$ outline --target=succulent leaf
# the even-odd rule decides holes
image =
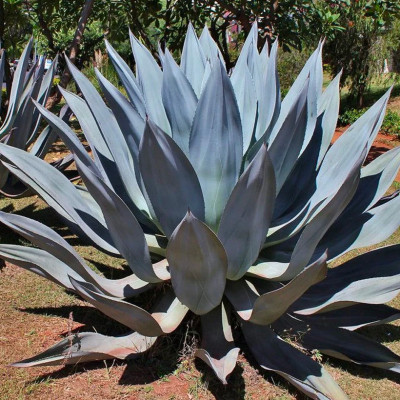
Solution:
[[[172,233],[185,215],[189,207],[200,219],[204,220],[204,201],[199,181],[193,168],[186,156],[176,143],[156,125],[148,120],[140,146],[139,159],[140,170],[149,197],[153,208],[160,224],[166,236],[170,237]],[[160,184],[155,186],[154,181],[157,179]]]
[[[129,98],[133,106],[142,118],[144,119],[146,115],[145,102],[142,93],[141,93],[135,76],[129,67],[123,59],[115,50],[107,40],[105,40],[106,48],[109,56],[117,73],[123,84]]]
[[[198,100],[188,80],[181,69],[180,69],[167,49],[165,51],[165,59],[163,65],[163,73],[162,96],[163,103],[170,123],[173,139],[180,147],[184,153],[188,156],[189,152],[189,137],[192,123],[196,109]]]
[[[180,66],[190,83],[197,97],[199,97],[201,92],[203,77],[205,72],[206,60],[204,53],[192,24],[189,23],[183,47]]]
[[[146,114],[165,132],[171,136],[171,131],[169,122],[161,98],[163,75],[160,68],[148,49],[140,43],[138,39],[130,32],[130,41],[136,64],[137,81],[142,92],[146,109]]]
[[[143,336],[136,332],[117,337],[108,336],[91,332],[83,332],[69,336],[40,354],[24,360],[11,364],[16,367],[46,366],[76,364],[82,362],[104,360],[114,358],[127,359],[133,355],[145,352],[152,346],[157,338]]]
[[[381,248],[364,254],[352,259],[333,269],[329,270],[326,279],[308,290],[303,297],[298,300],[293,306],[297,314],[308,315],[343,308],[357,303],[374,304],[379,304],[387,302],[394,298],[400,291],[400,287],[399,262],[398,257],[400,245],[394,245]]]
[[[262,368],[268,370],[273,371],[282,376],[310,397],[314,399],[333,400],[344,400],[348,398],[337,385],[333,379],[324,368],[303,353],[297,350],[292,346],[284,341],[269,328],[265,326],[258,326],[244,321],[242,326],[242,330],[252,353]]]
[[[214,233],[203,223],[199,220],[189,211],[174,231],[169,241],[167,249],[167,258],[169,262],[171,274],[171,281],[175,292],[178,299],[192,311],[199,315],[203,315],[209,312],[220,304],[224,293],[228,262],[224,248]]]
[[[190,160],[199,178],[205,202],[205,218],[207,223],[212,229],[216,230],[225,205],[239,177],[243,148],[243,139],[240,115],[232,85],[221,63],[217,63],[212,69],[210,76],[199,100],[193,122],[189,145]]]
[[[214,370],[217,376],[223,384],[227,384],[226,377],[232,372],[235,367],[239,351],[239,348],[234,346],[231,327],[223,304],[201,317],[202,329],[202,340],[201,347],[195,351],[195,356],[201,359]]]
[[[275,197],[275,174],[265,144],[239,179],[230,196],[222,215],[218,231],[218,236],[226,251],[228,258],[228,279],[240,279],[257,258],[269,227],[271,220]]]

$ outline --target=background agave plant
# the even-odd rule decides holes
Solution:
[[[75,229],[107,252],[124,256],[133,273],[121,280],[110,280],[96,274],[64,239],[43,224],[17,215],[1,213],[0,220],[38,247],[0,244],[0,257],[73,290],[104,313],[132,330],[124,336],[110,337],[90,332],[70,336],[41,354],[14,364],[20,367],[61,364],[112,358],[129,358],[148,349],[162,335],[173,332],[187,315],[200,315],[203,342],[195,354],[207,363],[224,384],[235,365],[239,349],[234,343],[230,322],[235,317],[249,348],[262,368],[277,372],[310,397],[321,399],[347,398],[322,366],[281,338],[294,337],[304,350],[313,349],[337,358],[399,372],[400,356],[354,331],[360,327],[388,322],[399,317],[399,311],[384,304],[400,292],[400,245],[379,248],[328,270],[327,263],[352,249],[372,245],[390,236],[400,226],[399,195],[384,197],[400,166],[400,148],[393,149],[362,168],[366,156],[383,119],[388,92],[334,143],[330,145],[338,116],[340,75],[322,92],[322,42],[308,61],[284,100],[280,100],[276,63],[277,43],[270,50],[257,51],[257,26],[252,27],[231,77],[227,74],[217,48],[206,28],[199,39],[189,26],[179,67],[167,50],[160,52],[161,68],[138,39],[130,36],[136,63],[136,76],[107,43],[108,51],[128,95],[128,100],[98,72],[98,78],[108,105],[73,64],[69,67],[84,98],[63,90],[64,97],[79,120],[92,149],[93,160],[66,124],[36,103],[39,110],[71,149],[85,186],[74,186],[57,170],[36,157],[4,144],[0,145],[4,165],[39,194]],[[135,298],[143,292],[159,287],[159,297],[149,311],[137,306]]]
[[[57,57],[45,73],[45,57],[40,57],[29,69],[29,63],[34,39],[30,39],[21,56],[13,76],[6,114],[0,125],[0,142],[5,143],[13,147],[27,151],[40,158],[44,158],[51,146],[57,138],[57,133],[48,125],[40,133],[41,115],[34,105],[32,99],[44,106],[52,89],[54,75],[57,65]],[[0,166],[0,188],[3,195],[16,198],[32,194],[24,184],[9,173],[8,169]],[[63,172],[74,160],[70,155],[51,164]],[[2,82],[6,60],[6,54],[4,50],[0,62],[0,82]],[[60,113],[60,117],[67,121],[72,112],[66,106]],[[0,112],[2,103],[0,96]]]

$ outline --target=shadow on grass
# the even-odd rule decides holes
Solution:
[[[99,262],[92,259],[88,257],[85,257],[85,260],[94,265],[99,272],[103,274],[106,278],[115,280],[124,278],[132,274],[132,271],[125,261],[121,256],[120,260],[119,269],[111,267],[109,264]]]
[[[33,198],[29,198],[27,199],[20,199],[16,201],[24,201],[24,203],[28,202],[30,203],[17,210],[13,204],[13,203],[8,204],[1,210],[5,212],[13,213],[27,217],[42,223],[53,230],[66,240],[71,246],[89,246],[90,244],[83,239],[76,237],[74,233],[68,228],[57,212],[50,207],[39,203]],[[13,230],[2,224],[0,224],[0,243],[15,244],[26,244],[30,245],[30,243],[17,234]],[[2,199],[6,201],[8,199]]]
[[[40,315],[61,317],[66,319],[70,318],[71,312],[73,321],[85,325],[71,331],[71,333],[76,333],[86,331],[90,331],[97,332],[102,334],[115,336],[127,333],[127,328],[123,325],[103,314],[94,307],[88,306],[73,305],[72,306],[27,308],[19,309],[19,311]],[[65,335],[69,334],[65,331]]]

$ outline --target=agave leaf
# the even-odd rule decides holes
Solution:
[[[133,275],[117,280],[108,279],[98,275],[87,266],[85,262],[80,256],[64,239],[51,229],[40,223],[31,219],[21,216],[13,214],[0,212],[0,221],[40,248],[48,253],[57,259],[56,264],[62,266],[55,269],[48,269],[47,265],[53,260],[52,256],[48,262],[44,257],[38,259],[34,250],[33,254],[26,252],[18,253],[19,246],[8,249],[8,254],[4,248],[3,253],[9,257],[16,256],[20,259],[35,265],[53,277],[57,283],[61,282],[63,286],[73,289],[67,275],[75,276],[80,279],[85,279],[109,294],[116,297],[130,297],[135,296],[150,287],[149,283],[140,279]],[[40,264],[40,260],[45,260],[44,264]],[[161,266],[156,265],[159,271]],[[31,270],[36,267],[32,266]],[[39,256],[43,253],[39,252]]]
[[[270,129],[266,136],[259,139],[268,141],[270,147],[274,141],[277,137],[280,131],[283,124],[288,117],[294,104],[300,95],[302,93],[307,82],[310,78],[310,70],[315,67],[316,61],[321,50],[320,43],[318,47],[314,52],[307,61],[300,73],[286,95],[281,104],[279,116],[277,120],[272,129]]]
[[[299,237],[295,245],[293,250],[288,252],[291,253],[290,262],[285,269],[278,272],[279,279],[286,280],[293,278],[311,261],[319,257],[324,250],[319,246],[317,253],[315,250],[323,236],[334,222],[352,198],[356,190],[359,180],[359,170],[364,157],[364,152],[359,159],[358,164],[355,165],[344,183],[335,195],[330,200],[327,204],[306,226]]]
[[[328,271],[327,278],[322,282],[310,288],[293,306],[293,308],[297,314],[308,315],[338,309],[359,303],[372,304],[379,304],[388,302],[396,296],[400,291],[400,280],[398,254],[400,249],[400,245],[393,245],[374,250],[354,258],[339,266]]]
[[[137,205],[139,209],[145,209],[145,202],[142,194],[135,177],[135,171],[132,159],[124,137],[115,118],[111,112],[106,106],[100,95],[86,77],[67,59],[68,67],[73,77],[80,88],[95,119],[102,133],[102,135],[112,155],[112,158],[117,165],[121,180],[125,189],[133,203]],[[113,134],[107,134],[107,132],[113,132]]]
[[[260,53],[259,61],[262,72],[263,70],[262,80],[263,88],[259,104],[259,108],[257,124],[256,139],[260,139],[275,123],[279,116],[281,104],[281,96],[279,79],[277,69],[278,40],[275,40],[272,46],[270,55],[267,60],[266,66],[262,68],[262,58],[261,54],[266,54],[267,49],[263,49],[262,53]]]
[[[95,274],[91,269],[87,267],[85,263],[78,253],[60,236],[56,232],[37,221],[15,214],[0,212],[0,221],[12,229],[37,246],[46,251],[64,263],[80,277],[92,281]],[[64,278],[68,279],[67,273]]]
[[[210,366],[223,384],[227,384],[227,376],[232,372],[235,367],[239,351],[239,348],[234,346],[231,328],[223,303],[210,312],[201,317],[202,333],[202,340],[201,347],[195,351],[195,356],[203,360],[206,364]]]
[[[145,336],[159,336],[163,334],[163,331],[157,321],[145,310],[135,305],[114,297],[106,295],[100,291],[93,285],[89,283],[80,281],[70,277],[71,283],[75,291],[87,301],[95,306],[100,311],[106,315]]]
[[[319,98],[318,105],[318,115],[323,117],[321,127],[323,133],[318,157],[317,166],[320,165],[331,143],[336,127],[338,118],[340,101],[340,81],[342,73],[341,71],[331,82]]]
[[[226,251],[228,258],[228,279],[238,279],[244,275],[248,269],[257,258],[270,224],[275,200],[275,177],[273,168],[265,144],[239,179],[230,196],[221,218],[218,235]]]
[[[375,137],[378,132],[384,117],[386,105],[390,94],[390,90],[379,100],[342,135],[331,147],[328,151],[322,163],[316,179],[317,190],[313,198],[313,204],[319,203],[321,199],[327,198],[339,188],[343,183],[350,170],[358,161],[366,146],[368,151]],[[325,206],[322,203],[321,207]]]
[[[205,202],[205,212],[207,224],[216,230],[223,209],[239,177],[243,148],[243,141],[240,115],[231,82],[220,62],[213,69],[199,101],[192,127],[189,145],[190,159],[199,178]]]
[[[188,312],[188,308],[179,301],[172,289],[168,289],[162,296],[159,302],[153,307],[151,316],[157,321],[164,333],[170,333],[174,331],[179,325]]]
[[[101,172],[102,177],[135,213],[135,216],[145,225],[153,227],[146,215],[149,211],[147,204],[136,179],[132,178],[131,173],[137,174],[135,167],[132,168],[133,160],[127,155],[130,154],[126,142],[118,125],[114,131],[114,135],[104,135],[97,124],[96,120],[87,104],[85,100],[66,90],[59,88],[61,92],[80,122],[83,131],[90,145],[94,157],[94,161]],[[104,112],[108,113],[108,109],[104,108]],[[137,208],[143,211],[144,212],[137,212]],[[119,157],[114,160],[114,156]]]
[[[256,121],[257,113],[257,99],[255,95],[255,85],[249,70],[247,63],[238,63],[234,70],[231,78],[231,82],[234,90],[238,105],[243,129],[243,154],[247,151],[251,142]]]
[[[400,197],[398,196],[378,206],[373,208],[366,212],[352,218],[349,216],[340,220],[337,224],[334,224],[322,239],[317,249],[317,253],[321,247],[328,246],[329,250],[329,258],[333,259],[350,250],[373,245],[381,242],[389,237],[398,229],[400,222],[400,216],[398,212],[400,204]]]
[[[175,62],[167,48],[165,49],[165,59],[163,67],[162,99],[168,118],[171,127],[173,139],[180,147],[187,156],[189,153],[189,139],[192,122],[194,117],[197,105],[197,97],[184,73]]]
[[[145,118],[146,112],[143,96],[139,88],[135,77],[133,73],[129,67],[126,63],[109,43],[106,39],[105,41],[106,47],[108,54],[121,81],[133,106],[142,118]]]
[[[104,179],[108,179],[108,174],[110,169],[109,165],[113,163],[111,153],[105,140],[104,139],[102,134],[90,109],[85,100],[73,93],[59,87],[61,93],[69,106],[79,121],[81,127],[85,136],[89,143],[93,155],[94,161],[101,172]],[[103,164],[104,160],[107,160],[107,170]]]
[[[400,147],[396,147],[388,151],[375,159],[370,163],[361,169],[361,179],[355,195],[341,217],[341,219],[355,216],[367,210],[371,207],[376,204],[379,199],[384,196],[384,195],[394,180],[400,168]]]
[[[396,320],[400,318],[400,311],[392,307],[382,304],[356,304],[345,308],[307,316],[304,315],[300,317],[309,324],[315,324],[329,328],[334,327],[346,329],[352,331],[362,327],[386,324]]]
[[[198,39],[192,24],[189,23],[182,52],[180,67],[189,81],[197,97],[199,97],[201,92],[203,78],[205,70],[206,58]]]
[[[113,112],[124,136],[133,158],[137,161],[139,144],[144,131],[145,121],[121,92],[104,77],[96,68],[95,70],[96,76],[109,106]]]
[[[201,85],[201,88],[199,96],[199,98],[204,89],[207,83],[211,73],[211,64],[209,60],[207,60],[205,66],[205,68],[203,78]]]
[[[149,201],[139,170],[139,149],[140,143],[145,127],[145,122],[128,101],[117,89],[96,70],[97,77],[103,92],[109,104],[112,109],[118,123],[123,134],[128,148],[132,157],[136,179],[132,184],[135,188],[135,197],[133,202],[129,202],[124,195],[126,191],[117,186],[115,191],[117,192],[133,212],[140,222],[149,227],[156,232],[157,230],[152,222],[148,217],[150,215],[154,218],[154,212]],[[115,186],[115,179],[111,179]]]
[[[147,48],[137,40],[130,31],[130,41],[136,64],[137,72],[137,79],[142,92],[146,108],[146,112],[152,121],[153,121],[168,134],[171,135],[171,131],[169,123],[162,101],[161,94],[163,77],[162,76],[162,71]]]
[[[52,113],[46,109],[39,103],[32,99],[33,103],[39,111],[46,119],[51,127],[59,134],[68,147],[85,166],[95,173],[100,174],[100,172],[79,140],[76,135],[62,119],[56,116]]]
[[[38,157],[43,159],[52,145],[58,137],[57,133],[48,125],[42,130],[42,131],[39,135],[29,151],[32,154]],[[69,122],[68,121],[71,115],[72,111],[66,103],[61,109],[59,113],[60,118],[65,122]]]
[[[294,210],[293,212],[289,212],[281,217],[272,221],[271,226],[268,232],[264,247],[267,248],[273,245],[287,240],[292,237],[299,232],[306,222],[307,221],[312,210],[310,207],[310,200],[299,210]],[[276,198],[275,204],[278,204]]]
[[[203,53],[206,59],[210,60],[212,67],[220,60],[225,69],[226,69],[222,52],[221,51],[216,43],[213,39],[206,24],[203,29],[199,39],[199,43],[202,47]]]
[[[284,222],[288,222],[310,204],[310,199],[316,191],[316,187],[315,180],[317,173],[318,154],[320,149],[323,134],[322,127],[322,116],[318,116],[316,127],[314,134],[307,147],[295,163],[290,173],[284,182],[276,200],[276,205],[273,218],[273,225],[277,226],[278,230],[283,228]],[[267,242],[274,241],[269,238]]]
[[[287,117],[282,124],[275,140],[270,144],[269,153],[274,166],[277,182],[277,192],[279,192],[284,182],[292,170],[300,155],[305,139],[306,129],[308,122],[307,108],[308,90],[308,80],[297,98],[292,104]]]
[[[5,260],[11,263],[34,273],[68,289],[73,290],[73,287],[69,281],[69,275],[78,279],[82,278],[75,271],[66,264],[50,254],[46,251],[40,249],[29,247],[16,245],[0,244],[0,257]]]
[[[324,234],[334,222],[340,214],[345,208],[352,198],[357,188],[360,179],[360,175],[359,171],[365,154],[365,151],[361,156],[358,162],[352,169],[343,184],[331,199],[326,204],[324,208],[308,223],[296,244],[291,259],[291,267],[295,269],[294,265],[303,265],[308,262],[313,251]]]
[[[50,67],[44,75],[41,83],[40,88],[38,95],[36,99],[41,105],[45,105],[46,103],[53,85],[53,81],[55,73],[58,63],[58,55],[56,55]],[[34,141],[37,135],[41,122],[41,116],[38,110],[36,108],[33,113],[33,124],[31,129],[29,138],[27,142],[27,147],[29,147]],[[45,59],[43,59],[43,70],[44,68]]]
[[[133,214],[127,206],[107,185],[101,178],[96,175],[82,163],[78,160],[75,161],[87,188],[97,201],[103,211],[104,217],[111,236],[115,245],[123,257],[127,260],[128,264],[132,270],[139,278],[151,283],[155,283],[161,281],[156,275],[152,267],[149,252],[143,231],[140,225]]]
[[[313,399],[330,400],[345,400],[347,397],[324,368],[296,349],[284,341],[269,328],[265,326],[258,326],[252,323],[244,322],[242,326],[242,330],[252,353],[262,368],[268,370],[273,371],[282,376],[303,392]]]
[[[87,203],[83,202],[81,197],[73,184],[59,171],[44,161],[24,151],[0,144],[0,154],[13,163],[1,162],[17,177],[41,196],[51,207],[76,228],[81,230],[83,234],[87,236],[96,244],[107,251],[114,254],[118,254],[105,227],[105,222],[92,217],[92,212]],[[46,180],[43,180],[43,176],[46,176]]]
[[[132,357],[133,355],[147,351],[154,343],[157,338],[143,336],[136,332],[117,337],[108,336],[91,332],[83,332],[68,336],[58,343],[41,353],[33,357],[11,364],[11,366],[18,367],[46,366],[76,364],[82,362],[104,360],[113,358],[126,359]]]
[[[2,124],[0,128],[0,138],[4,137],[9,131],[12,126],[14,121],[20,105],[22,100],[26,97],[22,96],[24,88],[24,80],[33,43],[33,37],[31,37],[29,41],[25,47],[23,52],[20,58],[16,69],[13,75],[13,83],[10,94],[9,99],[9,104],[6,115]]]
[[[243,65],[247,65],[250,68],[248,65],[249,61],[249,53],[251,48],[257,48],[258,34],[258,26],[256,20],[252,25],[250,32],[248,34],[240,52],[238,59],[232,73],[232,79],[238,79],[239,72],[243,70]]]
[[[315,128],[317,120],[318,114],[318,105],[320,97],[321,97],[323,80],[322,48],[324,42],[322,41],[319,46],[319,50],[316,55],[314,63],[311,66],[309,76],[309,84],[307,96],[307,125],[305,131],[303,145],[300,154],[304,151],[308,145],[313,135]]]
[[[400,373],[400,357],[384,346],[355,332],[351,332],[344,329],[312,325],[311,329],[307,329],[303,335],[300,335],[300,340],[303,346],[309,349],[317,349],[324,354],[347,361],[351,361],[357,364],[362,364],[374,367],[390,370],[394,372]]]
[[[205,314],[221,303],[222,297],[224,292],[227,269],[227,257],[224,249],[221,243],[213,232],[190,212],[188,212],[185,217],[172,234],[167,247],[167,258],[170,264],[171,280],[175,292],[178,299],[192,311],[199,315]]]
[[[233,282],[228,280],[226,291],[226,296],[232,304],[240,317],[244,320],[261,325],[269,325],[283,315],[292,304],[298,299],[313,285],[325,278],[327,270],[326,263],[326,253],[320,259],[308,267],[285,286],[281,286],[281,284],[269,281],[246,281],[242,280]]]
[[[185,215],[189,208],[195,212],[203,221],[204,217],[204,202],[199,182],[195,172],[189,161],[176,143],[157,126],[148,120],[146,126],[140,147],[139,159],[140,169],[147,192],[160,224],[166,236],[169,237]],[[155,179],[161,184],[154,184]],[[164,190],[169,187],[172,190]]]
[[[269,325],[281,316],[291,305],[295,301],[304,294],[304,292],[312,286],[325,278],[327,273],[327,269],[326,260],[327,256],[325,252],[323,256],[305,269],[285,286],[264,294],[257,298],[254,304],[252,312],[249,321],[261,325]]]
[[[32,72],[33,70],[31,81],[28,82],[23,93],[19,100],[18,109],[16,113],[12,128],[11,133],[7,140],[7,144],[17,148],[24,149],[28,148],[29,144],[29,139],[32,132],[35,136],[34,128],[38,118],[38,113],[31,101],[31,98],[36,99],[39,95],[40,87],[42,82],[44,70],[44,59],[38,66],[32,66]]]

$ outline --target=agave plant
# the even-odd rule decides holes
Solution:
[[[32,102],[32,98],[41,105],[45,105],[53,84],[53,80],[57,64],[57,57],[45,74],[45,57],[41,57],[29,70],[29,61],[34,39],[30,39],[21,56],[13,77],[7,111],[0,127],[0,141],[16,148],[27,151],[40,158],[44,158],[51,146],[57,138],[57,134],[49,125],[40,132],[41,120],[41,115]],[[7,197],[21,197],[33,194],[24,184],[9,173],[8,169],[0,166],[0,192]],[[63,172],[74,160],[70,155],[65,158],[51,163]],[[6,58],[6,54],[4,50],[0,62],[0,80],[2,83]],[[71,113],[68,107],[64,107],[60,113],[60,117],[65,121],[70,117]],[[2,101],[0,96],[0,111]]]
[[[19,367],[64,364],[113,358],[127,359],[147,350],[159,337],[175,330],[186,316],[201,316],[202,342],[195,354],[209,365],[224,384],[234,368],[239,350],[233,339],[230,321],[234,318],[256,360],[264,370],[275,371],[313,399],[342,399],[346,396],[322,366],[307,355],[312,349],[345,360],[400,372],[400,357],[381,345],[355,332],[359,327],[381,324],[399,318],[399,311],[384,304],[400,293],[400,245],[382,247],[330,268],[326,264],[350,250],[376,244],[388,237],[400,226],[399,195],[384,197],[400,166],[400,148],[392,149],[363,168],[366,156],[383,120],[389,91],[331,146],[339,109],[339,75],[322,91],[321,42],[281,103],[276,65],[277,43],[270,49],[257,50],[257,26],[252,27],[231,77],[226,71],[217,47],[206,28],[199,39],[189,25],[179,67],[167,50],[160,52],[161,68],[141,42],[130,35],[136,63],[136,76],[107,42],[108,53],[125,87],[128,99],[98,73],[98,77],[107,105],[88,80],[70,63],[70,70],[84,98],[63,90],[65,99],[77,117],[92,150],[93,159],[65,123],[36,103],[38,109],[71,149],[85,186],[72,185],[60,172],[38,158],[4,144],[0,145],[4,165],[34,190],[74,228],[109,253],[122,255],[133,272],[121,280],[110,280],[96,274],[64,239],[41,223],[17,215],[1,213],[0,220],[38,247],[0,244],[0,257],[49,279],[78,294],[108,316],[132,330],[117,338],[89,332],[72,335],[40,354],[14,364]],[[137,295],[163,286],[154,305],[148,311],[137,305]],[[293,335],[303,352],[282,339]]]

